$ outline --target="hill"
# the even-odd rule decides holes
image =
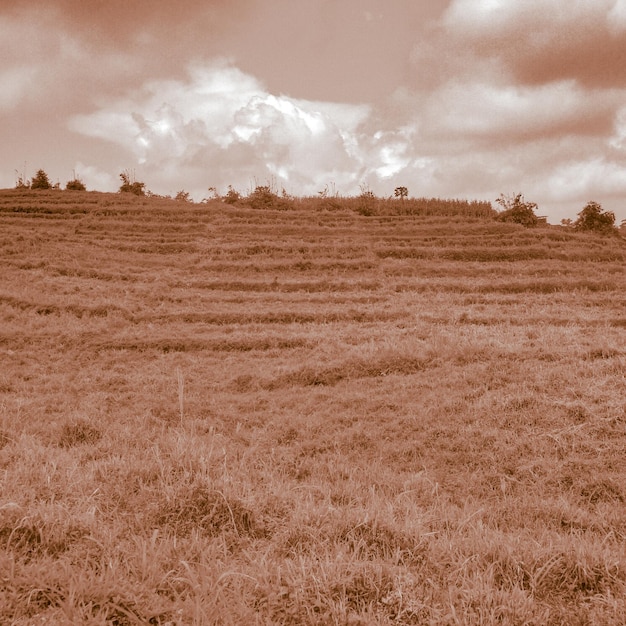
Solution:
[[[225,624],[623,624],[626,614],[626,457],[626,314],[626,244],[622,238],[586,235],[557,227],[528,229],[479,216],[362,214],[351,204],[263,211],[215,202],[195,204],[121,194],[0,191],[0,572],[0,623],[4,623]]]

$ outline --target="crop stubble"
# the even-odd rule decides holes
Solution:
[[[235,624],[240,623],[521,624],[624,623],[626,616],[625,496],[626,358],[624,240],[584,236],[557,228],[524,229],[473,217],[360,216],[349,210],[258,211],[216,203],[197,205],[103,194],[1,192],[0,207],[0,573],[0,622],[26,624],[37,616],[61,623]]]

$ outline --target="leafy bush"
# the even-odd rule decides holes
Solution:
[[[184,190],[180,190],[176,195],[174,199],[178,201],[185,202],[193,202],[189,192],[187,192]]]
[[[269,185],[257,186],[253,192],[245,199],[252,209],[288,209],[293,207],[293,201],[283,188],[282,197],[275,193]]]
[[[134,180],[134,176],[131,176],[129,172],[125,171],[120,174],[120,177],[122,181],[122,184],[119,189],[119,192],[124,193],[131,193],[135,195],[141,196],[145,196],[145,183],[136,181]]]
[[[503,209],[495,218],[497,221],[506,222],[518,223],[526,227],[535,227],[538,223],[538,219],[534,212],[537,208],[537,204],[532,202],[528,202],[524,200],[523,194],[520,193],[515,196],[506,196],[502,193],[496,201]]]
[[[34,177],[31,182],[30,187],[32,189],[48,189],[53,188],[49,180],[47,173],[43,169],[39,169]]]
[[[251,207],[255,209],[266,209],[271,208],[277,205],[279,200],[279,196],[271,190],[270,186],[257,186],[253,192],[248,196],[247,200]]]
[[[578,219],[574,222],[574,228],[579,231],[591,231],[603,234],[618,234],[618,230],[615,226],[615,214],[610,211],[602,211],[601,204],[590,200],[578,215]]]
[[[228,190],[226,194],[223,198],[223,201],[228,204],[234,205],[239,201],[241,197],[240,193],[235,190],[232,185],[228,185]]]
[[[67,182],[66,185],[65,189],[67,190],[86,191],[86,187],[82,181],[78,178],[74,178],[73,180]]]

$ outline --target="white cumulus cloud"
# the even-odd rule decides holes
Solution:
[[[117,191],[121,183],[119,179],[116,180],[109,172],[104,171],[93,165],[87,165],[79,161],[75,164],[74,173],[77,178],[83,182],[88,190],[108,191],[110,192]]]
[[[295,193],[314,193],[330,181],[353,188],[380,164],[369,162],[373,155],[364,153],[360,131],[370,114],[370,106],[309,101],[269,93],[260,82],[225,61],[210,65],[191,67],[187,80],[151,81],[125,97],[102,105],[97,112],[72,117],[70,127],[81,134],[114,142],[126,148],[156,181],[147,181],[153,191],[166,192],[174,185],[184,184],[198,195],[210,185],[225,187],[229,184],[241,187],[250,184],[251,179],[273,178]],[[399,148],[390,148],[379,152],[382,166],[390,167],[391,152]]]

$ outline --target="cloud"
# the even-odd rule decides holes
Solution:
[[[30,66],[16,66],[0,71],[0,110],[8,110],[15,109],[28,95],[37,76],[37,68]]]
[[[132,59],[133,76],[140,77],[181,77],[180,70],[193,61],[220,56],[236,59],[237,66],[249,74],[261,77],[272,93],[284,93],[306,99],[332,99],[347,102],[371,101],[384,97],[401,83],[408,65],[408,53],[422,16],[431,14],[444,0],[431,0],[427,3],[402,0],[387,3],[382,0],[347,0],[339,3],[328,0],[272,0],[208,0],[203,3],[137,0],[131,3],[120,0],[89,2],[78,0],[32,0],[10,11],[7,19],[29,25],[34,33],[24,41],[52,40],[59,33],[78,41],[82,47],[107,57],[113,53]],[[84,58],[84,66],[96,69],[91,55]],[[376,18],[368,22],[367,13]],[[129,86],[123,78],[122,89]]]
[[[613,134],[609,140],[609,146],[621,154],[621,156],[626,157],[626,106],[623,106],[617,113],[615,117],[614,129]]]
[[[583,161],[577,161],[560,165],[550,175],[546,185],[552,198],[563,201],[584,198],[591,199],[601,197],[623,198],[626,193],[626,162],[619,163],[603,157],[598,157]]]
[[[189,35],[195,34],[194,27],[206,28],[216,23],[218,18],[223,22],[227,15],[237,19],[242,16],[250,0],[205,0],[201,3],[193,2],[171,2],[171,0],[135,0],[131,3],[124,0],[95,0],[88,2],[81,0],[29,0],[29,3],[20,3],[5,12],[17,19],[27,14],[31,22],[37,22],[46,19],[53,19],[57,27],[66,32],[88,33],[97,45],[109,46],[114,43],[117,48],[129,49],[160,35],[183,36],[185,32]]]
[[[434,136],[449,135],[499,143],[524,142],[535,139],[573,134],[593,135],[598,134],[608,134],[611,130],[615,113],[621,100],[620,93],[586,92],[570,79],[537,86],[489,84],[476,81],[463,82],[454,79],[433,92],[425,109],[428,120],[428,134]]]
[[[626,3],[622,0],[567,0],[528,0],[521,2],[514,0],[453,0],[441,21],[442,30],[480,58],[494,60],[519,81],[526,84],[538,84],[558,80],[572,79],[587,87],[626,86]]]
[[[116,190],[120,171],[131,168],[156,193],[174,193],[183,188],[200,200],[214,184],[223,191],[229,183],[242,191],[271,180],[295,194],[316,193],[332,182],[341,194],[358,193],[362,183],[380,195],[391,195],[395,186],[407,186],[412,195],[495,199],[501,193],[523,192],[531,200],[570,210],[592,198],[618,213],[626,149],[626,0],[393,0],[300,1],[208,0],[202,3],[137,0],[86,3],[79,0],[33,0],[0,10],[0,123],[7,150],[1,166],[10,171],[23,160],[47,167],[55,163],[64,180],[73,165],[89,188]]]
[[[0,56],[2,63],[0,74],[0,109],[8,110],[20,107],[22,111],[31,114],[38,111],[50,114],[65,111],[71,106],[89,101],[94,93],[101,89],[122,88],[131,84],[141,67],[141,61],[111,45],[102,45],[88,33],[65,29],[52,5],[28,6],[14,12],[0,13]]]
[[[626,216],[619,200],[626,178],[626,56],[626,0],[569,0],[452,0],[442,15],[413,46],[411,80],[396,95],[404,125],[414,128],[410,152],[430,161],[428,189],[437,191],[443,180],[460,195],[494,199],[501,193],[523,192],[530,198],[546,205],[546,212],[563,217],[590,198],[607,203],[607,208]]]
[[[119,179],[115,180],[110,173],[104,171],[93,165],[87,165],[79,161],[75,163],[74,171],[75,175],[84,183],[88,190],[108,191],[110,192],[117,191],[121,183]]]
[[[185,80],[152,80],[122,97],[103,102],[98,111],[72,117],[71,129],[85,136],[105,140],[123,148],[140,168],[138,175],[157,193],[173,193],[183,188],[201,200],[210,185],[224,191],[229,184],[244,192],[254,185],[271,181],[297,195],[314,194],[332,182],[341,193],[354,194],[365,183],[378,195],[390,195],[396,185],[407,185],[413,196],[466,197],[494,200],[501,193],[524,192],[529,199],[567,206],[580,198],[614,198],[619,191],[626,130],[626,111],[616,118],[621,100],[619,90],[589,91],[571,80],[529,86],[494,82],[477,82],[452,76],[431,92],[400,91],[379,107],[297,99],[270,93],[260,81],[224,60],[190,67]],[[560,216],[568,215],[562,207]]]
[[[95,113],[74,116],[69,124],[72,129],[81,134],[113,142],[127,149],[157,182],[148,184],[156,192],[170,191],[173,185],[184,184],[198,195],[210,185],[225,187],[229,184],[241,187],[250,184],[252,179],[273,179],[298,193],[314,193],[331,180],[338,184],[354,187],[367,172],[367,159],[361,148],[360,129],[370,113],[369,106],[309,101],[273,95],[256,79],[242,72],[227,61],[191,67],[187,80],[151,81],[125,97],[105,104]]]
[[[609,11],[607,17],[607,22],[609,30],[614,34],[620,34],[626,31],[626,0],[616,0],[613,7]]]

